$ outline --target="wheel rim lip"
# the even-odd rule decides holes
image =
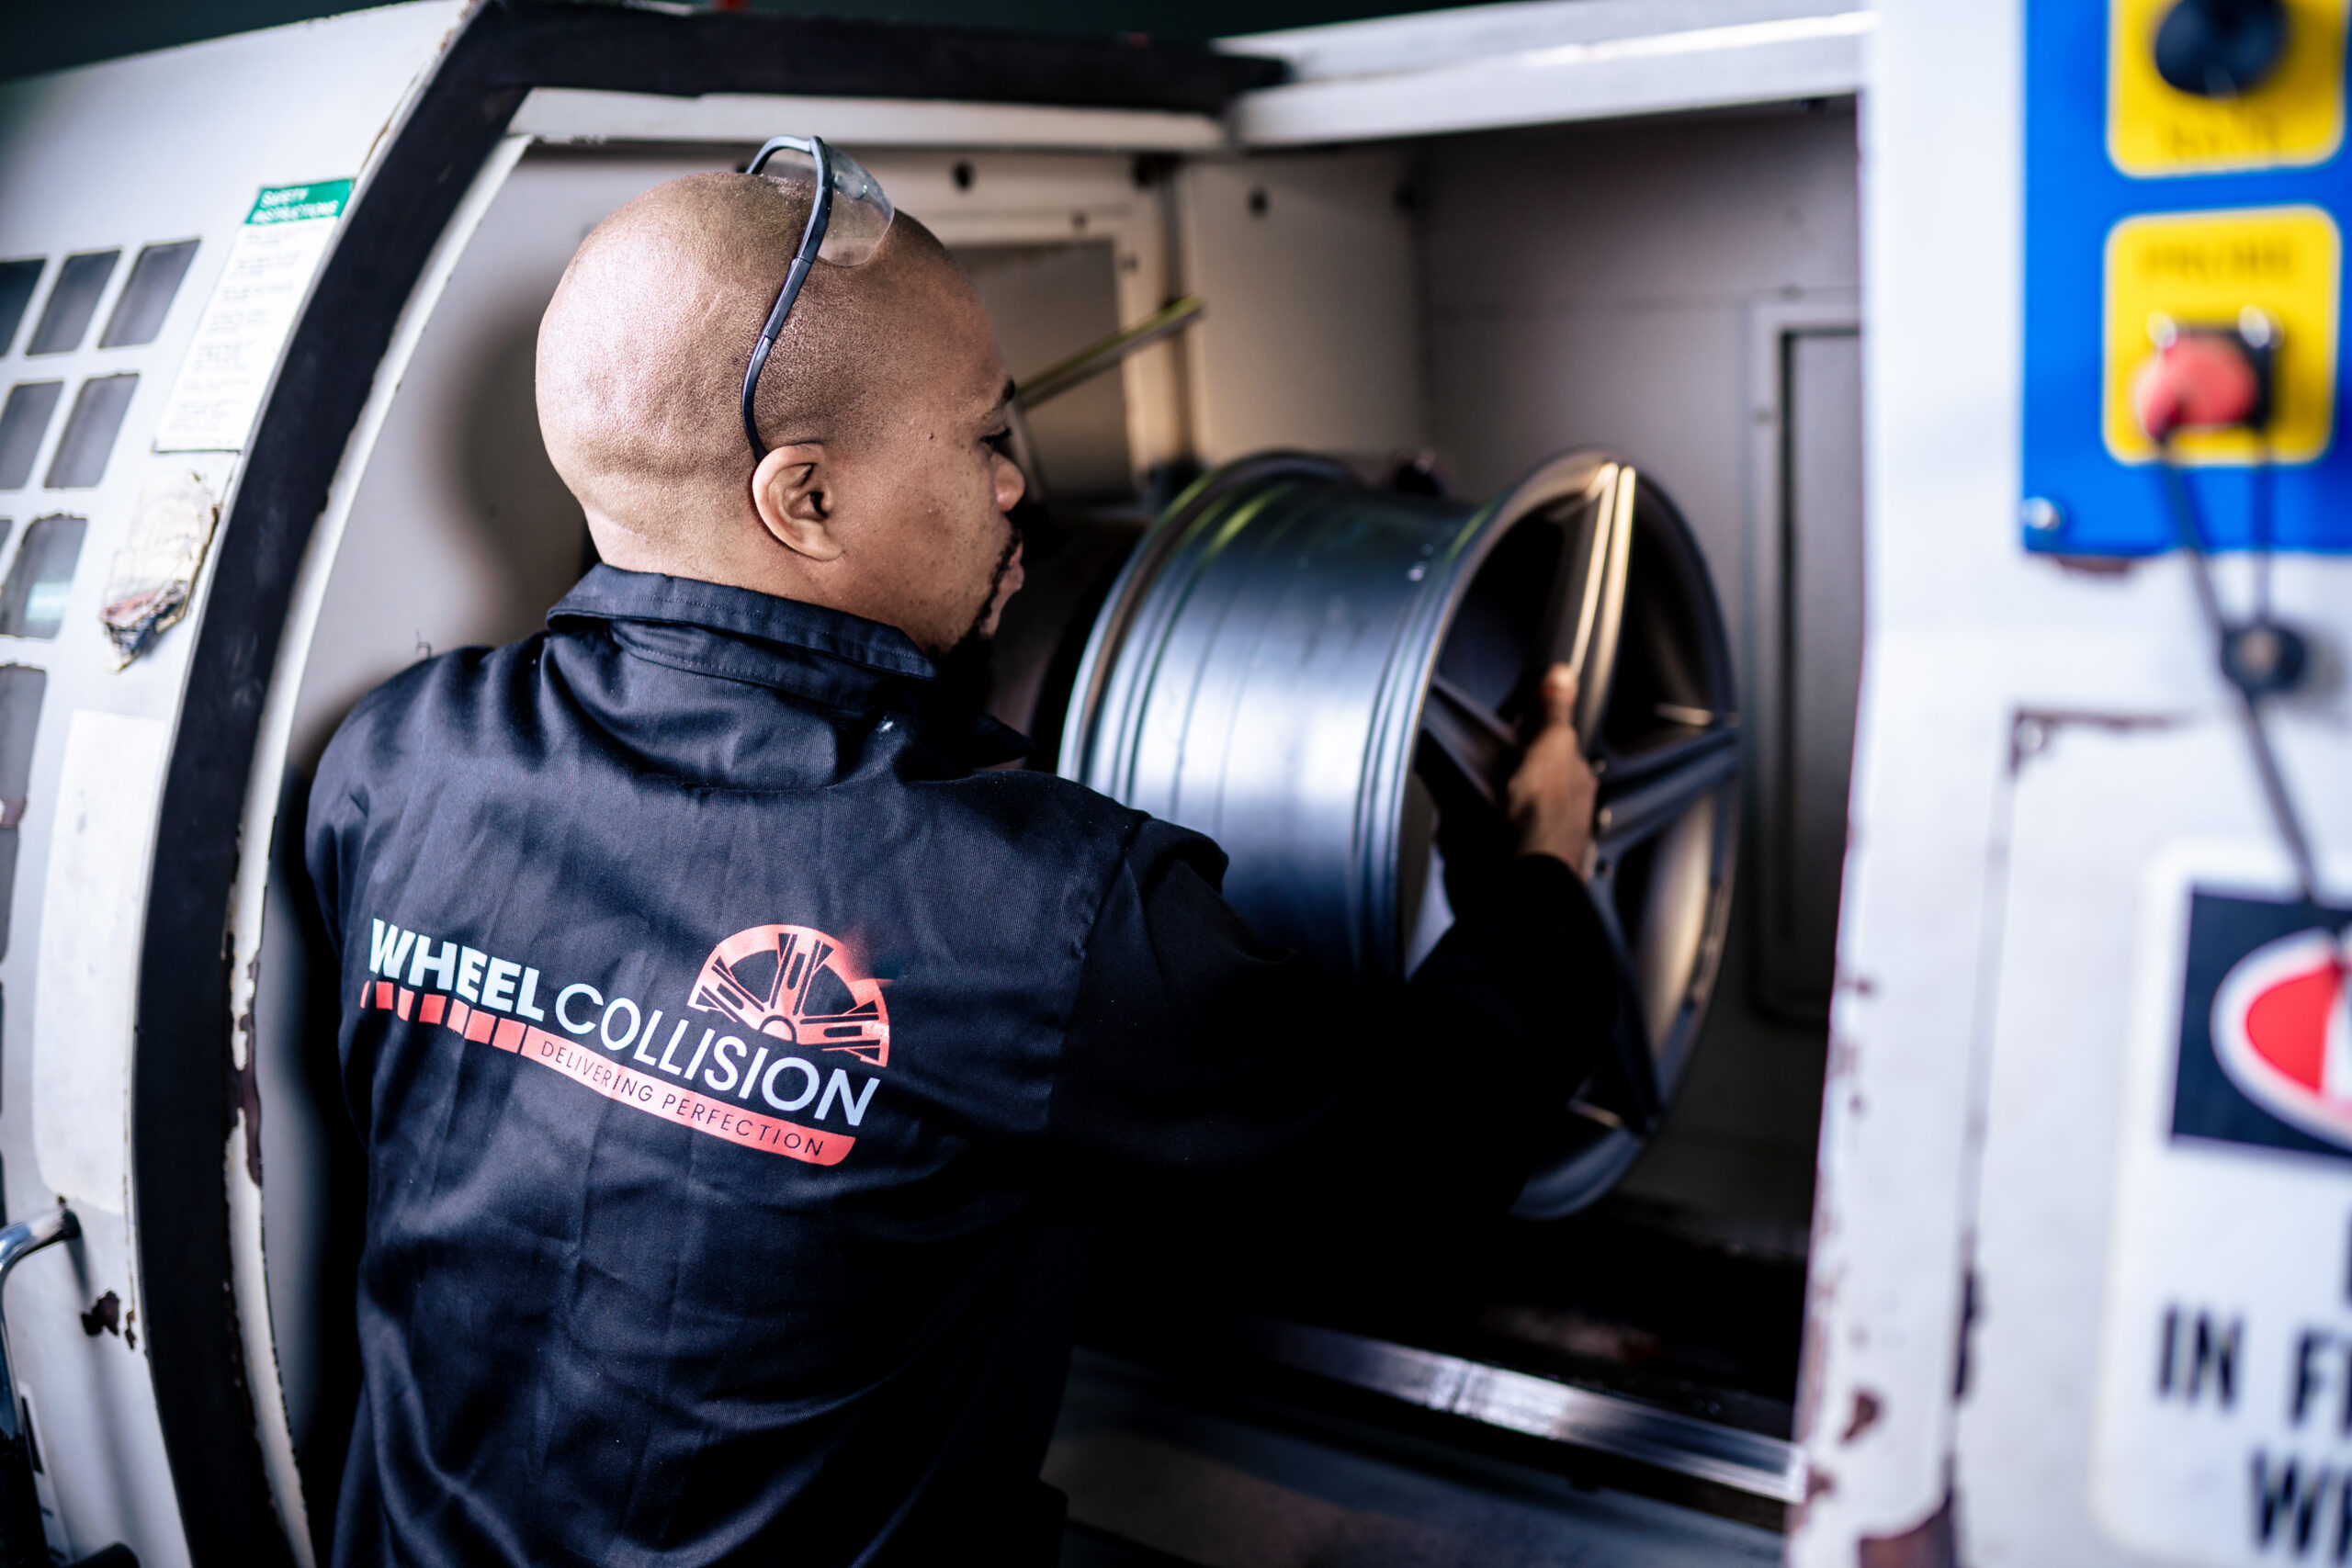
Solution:
[[[1442,570],[1433,570],[1393,647],[1410,655],[1390,660],[1378,712],[1396,724],[1378,727],[1368,762],[1390,764],[1360,795],[1361,807],[1385,827],[1385,852],[1358,857],[1366,907],[1388,911],[1385,939],[1378,945],[1385,976],[1402,979],[1404,953],[1411,936],[1406,912],[1396,908],[1400,843],[1406,793],[1430,691],[1442,655],[1480,569],[1512,528],[1540,510],[1589,490],[1590,476],[1604,466],[1623,461],[1603,447],[1572,448],[1546,458],[1471,513],[1456,530]],[[1402,739],[1385,747],[1377,743],[1393,733]]]
[[[1736,769],[1714,787],[1688,802],[1678,821],[1703,805],[1713,805],[1711,878],[1689,968],[1681,978],[1679,997],[1661,1038],[1649,1042],[1665,1095],[1670,1103],[1694,1055],[1698,1033],[1717,984],[1727,940],[1740,832],[1744,773]],[[1702,629],[1694,642],[1705,660],[1701,678],[1723,698],[1713,710],[1719,720],[1738,716],[1736,680],[1718,598],[1690,525],[1669,496],[1637,470],[1637,509],[1648,507],[1657,524],[1655,537],[1668,544],[1674,579]],[[1530,1179],[1510,1212],[1516,1218],[1539,1221],[1561,1218],[1588,1205],[1612,1188],[1649,1146],[1653,1138],[1596,1127],[1594,1138],[1581,1147],[1551,1156]],[[1660,839],[1675,830],[1670,826],[1658,830]]]

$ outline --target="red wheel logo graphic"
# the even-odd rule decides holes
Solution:
[[[890,1031],[880,980],[850,975],[842,965],[842,944],[833,937],[810,928],[769,924],[740,931],[720,943],[709,956],[695,985],[691,1005],[697,1010],[719,1012],[748,1030],[809,1049],[850,1054],[876,1067],[887,1066]]]

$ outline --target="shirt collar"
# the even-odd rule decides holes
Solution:
[[[726,584],[624,570],[599,563],[548,613],[548,623],[555,630],[566,620],[631,622],[694,627],[829,656],[884,674],[923,682],[935,681],[938,671],[931,660],[900,630],[848,613]]]
[[[902,631],[848,613],[724,584],[619,569],[600,562],[548,613],[548,625],[555,633],[576,632],[600,624],[627,651],[673,668],[761,685],[842,710],[901,710],[914,715],[968,765],[985,765],[1017,758],[1030,748],[1025,737],[950,695],[936,666]]]

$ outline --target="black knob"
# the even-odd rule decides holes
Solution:
[[[2222,634],[2219,659],[2224,676],[2251,700],[2290,693],[2301,685],[2312,665],[2308,641],[2294,629],[2266,619],[2228,627]]]
[[[2231,98],[2251,91],[2270,75],[2286,50],[2289,22],[2284,0],[2179,0],[2165,16],[2155,33],[2154,60],[2161,78],[2178,91],[2213,98]]]

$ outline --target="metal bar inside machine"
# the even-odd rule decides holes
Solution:
[[[1485,1425],[1632,1460],[1772,1501],[1795,1504],[1804,1497],[1803,1450],[1788,1441],[1710,1422],[1615,1395],[1437,1352],[1296,1323],[1257,1320],[1245,1332],[1253,1349],[1282,1365]]]
[[[1204,302],[1195,294],[1173,301],[1140,321],[1102,338],[1041,371],[1017,390],[1016,401],[1025,412],[1118,366],[1135,353],[1193,324],[1204,313]]]

